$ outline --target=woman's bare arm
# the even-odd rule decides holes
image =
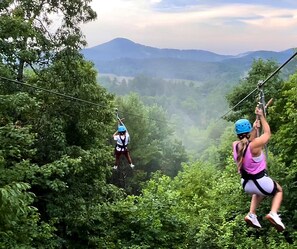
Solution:
[[[256,156],[260,154],[262,149],[263,148],[265,144],[267,144],[271,136],[270,126],[269,125],[263,113],[263,110],[257,107],[255,112],[258,116],[260,120],[262,126],[263,132],[261,135],[253,140],[250,145],[252,154]]]

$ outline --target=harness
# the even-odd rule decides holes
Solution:
[[[241,167],[240,174],[241,172],[241,176],[244,180],[242,185],[243,189],[244,189],[248,181],[251,180],[253,181],[255,185],[259,190],[261,192],[265,195],[268,196],[274,196],[277,190],[277,187],[275,181],[273,181],[274,185],[273,191],[270,193],[264,190],[258,182],[257,179],[259,179],[265,176],[268,176],[268,173],[266,169],[263,170],[256,174],[250,174],[242,168]],[[245,155],[249,145],[249,141],[243,153],[243,159]],[[236,151],[238,147],[238,143],[236,146]]]
[[[120,151],[126,151],[127,149],[127,145],[125,145],[126,136],[123,140],[120,135],[119,137],[122,143],[122,145],[117,143],[115,147],[120,149]]]

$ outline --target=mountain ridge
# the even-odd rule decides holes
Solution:
[[[221,55],[207,50],[189,49],[181,49],[157,48],[144,45],[137,43],[125,38],[116,38],[110,41],[100,44],[90,48],[83,49],[82,53],[86,59],[92,61],[99,73],[110,74],[114,74],[120,76],[128,76],[133,77],[139,74],[143,74],[154,77],[159,77],[174,78],[178,76],[184,79],[197,80],[205,80],[213,78],[218,79],[221,74],[227,75],[231,74],[235,77],[240,77],[251,65],[255,59],[274,60],[279,63],[282,63],[291,56],[295,51],[291,48],[280,52],[263,50],[246,52],[236,55]]]

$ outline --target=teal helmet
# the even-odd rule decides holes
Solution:
[[[252,126],[250,122],[246,119],[240,119],[235,122],[235,131],[237,135],[245,133],[248,133],[252,131]]]
[[[126,130],[125,126],[121,125],[122,126],[118,126],[118,132],[125,132]]]

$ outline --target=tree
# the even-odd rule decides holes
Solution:
[[[39,86],[46,84],[53,92],[60,92],[80,99],[89,101],[98,105],[93,105],[73,100],[38,90],[34,94],[40,102],[38,113],[32,121],[32,131],[38,135],[35,142],[36,154],[32,160],[40,167],[37,174],[30,179],[33,191],[37,197],[36,205],[46,220],[55,221],[56,233],[64,242],[74,248],[81,248],[92,241],[94,235],[89,235],[99,228],[90,224],[90,215],[102,205],[102,208],[120,196],[115,188],[107,183],[112,167],[112,148],[109,144],[109,138],[112,134],[111,125],[114,121],[113,97],[104,90],[96,81],[96,72],[91,63],[87,62],[77,53],[70,53],[66,50],[67,56],[61,53],[56,57],[51,66],[40,71],[38,75],[27,80],[32,84]],[[100,213],[95,213],[93,219],[103,219]]]
[[[27,192],[30,186],[24,183],[11,183],[11,184],[0,187],[0,230],[1,228],[0,237],[0,248],[38,248],[42,247],[46,244],[48,248],[54,248],[56,245],[53,234],[54,230],[50,225],[42,221],[41,220],[37,209],[32,206],[34,198],[34,196]]]
[[[226,96],[230,107],[232,107],[236,105],[245,98],[253,91],[258,87],[259,82],[263,81],[274,72],[277,68],[276,62],[270,60],[266,61],[260,59],[253,62],[252,66],[248,73],[247,77],[246,77]],[[255,107],[259,101],[258,91],[255,91],[253,95],[246,99],[238,106],[227,116],[224,118],[230,121],[234,122],[240,118],[248,118],[252,123],[254,119],[254,111]],[[267,103],[269,99],[273,98],[277,98],[279,92],[281,88],[281,83],[282,81],[278,75],[275,75],[271,80],[264,85],[265,99]]]
[[[100,226],[108,210],[108,204],[121,197],[120,192],[112,185],[107,182],[111,174],[112,158],[112,148],[109,144],[109,137],[112,132],[111,125],[114,120],[113,97],[104,90],[96,81],[96,73],[91,63],[87,62],[77,53],[68,53],[65,57],[61,52],[49,67],[39,71],[37,76],[28,74],[27,83],[38,88],[33,90],[26,88],[29,93],[6,94],[1,96],[1,120],[2,142],[3,172],[1,180],[3,185],[15,182],[30,184],[28,190],[34,194],[34,206],[38,211],[41,221],[51,225],[52,230],[55,230],[56,238],[53,242],[59,245],[79,248],[96,243],[92,241],[101,236],[100,232],[106,233]],[[64,94],[94,103],[93,105],[69,99]],[[61,92],[62,96],[42,90],[44,83],[53,92]],[[94,226],[91,222],[99,222],[99,226]],[[98,212],[99,208],[102,212]]]
[[[36,137],[29,126],[24,127],[20,119],[30,113],[34,112],[36,105],[34,98],[30,98],[27,93],[21,93],[14,95],[1,95],[0,120],[0,197],[0,248],[24,248],[39,247],[47,243],[48,248],[53,248],[56,244],[53,233],[55,229],[48,222],[41,219],[39,212],[34,206],[35,195],[30,190],[30,185],[27,181],[30,176],[35,174],[37,170],[36,165],[33,165],[30,160],[36,151],[33,146]]]
[[[289,80],[284,83],[279,97],[269,111],[269,115],[272,125],[273,136],[268,148],[276,155],[278,160],[275,163],[276,172],[280,182],[284,190],[284,199],[283,203],[284,207],[284,218],[288,225],[289,230],[292,231],[296,228],[295,205],[297,198],[296,186],[297,174],[296,165],[297,167],[296,154],[297,143],[296,145],[297,133],[296,125],[297,119],[296,115],[297,101],[296,97],[297,95],[296,85],[297,73],[291,76]]]
[[[0,2],[0,59],[14,71],[18,80],[23,80],[24,74],[24,69],[28,66],[32,68],[39,68],[48,64],[56,53],[67,48],[78,50],[86,44],[83,38],[79,25],[82,23],[90,21],[96,18],[96,14],[89,5],[92,0],[63,1],[49,0],[38,0],[34,1],[28,0],[6,0]],[[57,19],[60,26],[57,27]],[[53,23],[54,17],[56,21]]]
[[[275,131],[275,135],[273,141],[273,147],[275,152],[280,155],[280,156],[288,166],[295,160],[297,132],[295,122],[296,124],[296,110],[297,106],[296,95],[296,88],[295,83],[297,78],[297,74],[293,74],[287,82],[284,83],[279,96],[274,105],[270,108],[269,112],[269,116],[272,120],[273,126],[273,130]]]
[[[26,186],[18,196],[27,200],[19,209],[24,209],[22,221],[16,218],[11,231],[24,227],[24,243],[18,243],[20,248],[30,238],[30,248],[41,244],[59,248],[63,247],[80,248],[92,245],[96,247],[96,241],[105,231],[100,228],[108,210],[108,203],[123,196],[116,188],[107,182],[111,174],[112,147],[108,144],[113,118],[113,97],[104,90],[96,81],[96,73],[92,63],[85,61],[78,51],[85,44],[79,25],[86,21],[92,20],[96,15],[88,5],[89,1],[50,1],[2,1],[0,5],[1,61],[0,70],[8,77],[19,81],[1,79],[1,124],[2,147],[1,152],[1,176],[0,187],[4,188],[14,183]],[[52,30],[51,23],[54,12],[61,16],[59,28]],[[37,229],[47,228],[44,235],[38,236],[34,234]],[[74,101],[74,97],[86,100],[85,103]],[[33,87],[24,86],[20,80],[24,81]],[[29,230],[28,222],[31,222],[33,231]],[[16,202],[8,207],[14,208]],[[47,243],[48,238],[52,239],[51,243]],[[21,224],[25,218],[27,223]],[[16,237],[23,235],[15,233]]]

